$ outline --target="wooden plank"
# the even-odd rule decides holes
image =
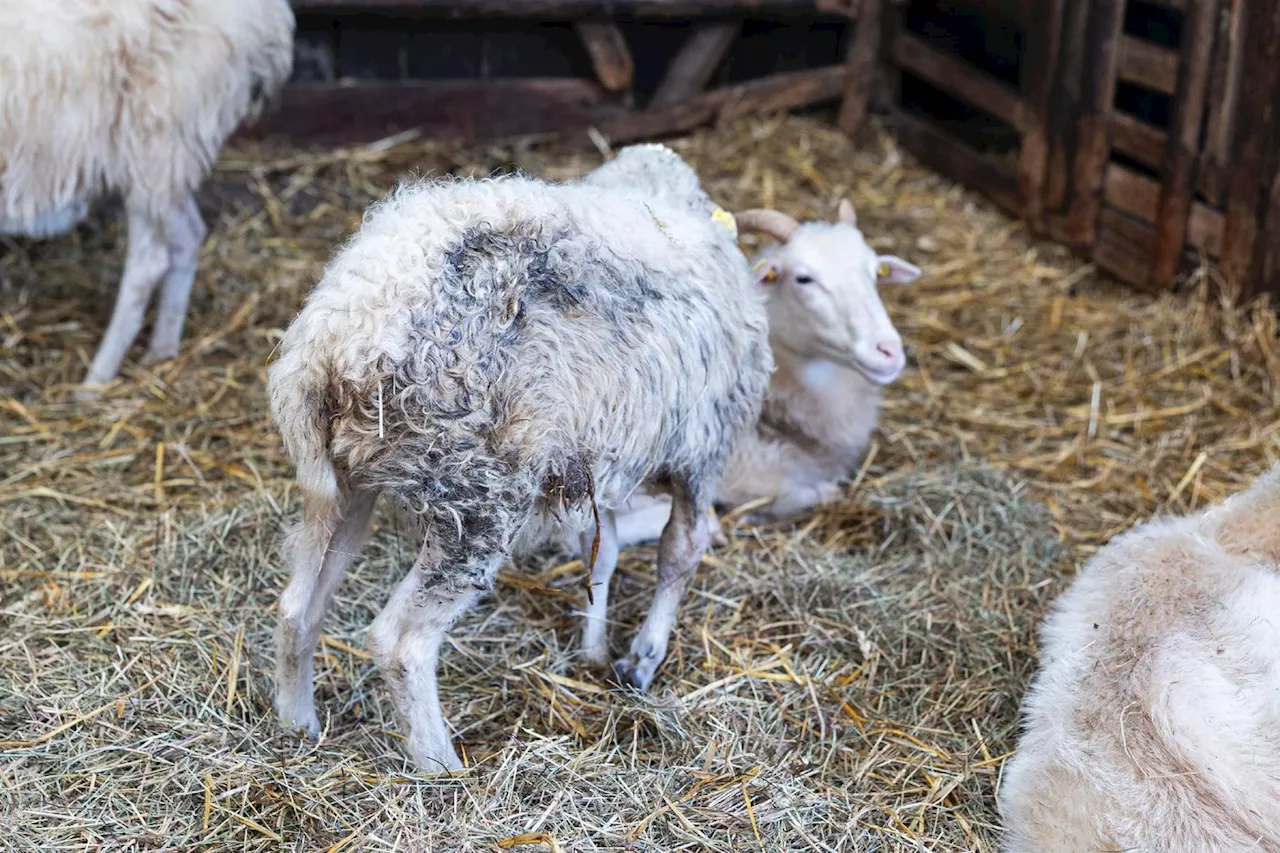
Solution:
[[[1160,211],[1162,183],[1113,162],[1107,170],[1105,197],[1106,203],[1116,210],[1147,223],[1154,223]],[[1185,242],[1179,244],[1175,254],[1180,259],[1186,244],[1203,251],[1215,258],[1221,254],[1224,225],[1224,215],[1199,202],[1191,202],[1188,207],[1188,216],[1184,230]],[[1153,290],[1167,289],[1177,271],[1166,280],[1147,282]],[[1151,229],[1152,237],[1148,247],[1154,253],[1156,233],[1153,225]]]
[[[1018,92],[963,61],[936,50],[928,42],[902,29],[893,39],[890,49],[890,55],[893,62],[939,88],[952,94],[1021,131],[1027,123],[1027,112]]]
[[[1068,233],[1070,244],[1078,248],[1087,248],[1094,244],[1107,164],[1110,158],[1109,129],[1119,64],[1120,42],[1124,19],[1125,0],[1094,0],[1087,42],[1095,48],[1090,62],[1086,63],[1080,110],[1076,130],[1076,148],[1073,166],[1073,196],[1068,212]]]
[[[1205,112],[1218,8],[1218,0],[1193,0],[1192,8],[1184,20],[1183,55],[1165,159],[1159,203],[1154,219],[1155,235],[1148,285],[1154,290],[1172,288],[1178,270],[1189,223],[1199,150],[1202,121]]]
[[[882,34],[881,23],[882,8],[879,0],[866,0],[857,19],[855,33],[847,57],[847,79],[846,88],[837,121],[839,127],[849,136],[853,136],[861,130],[870,114],[872,93],[877,87],[878,69],[877,62]]]
[[[598,80],[606,90],[616,92],[630,90],[634,79],[634,62],[625,38],[617,24],[609,20],[585,19],[574,23],[574,29],[586,48]]]
[[[1050,116],[1053,110],[1051,98],[1058,59],[1063,13],[1063,0],[1044,0],[1030,5],[1033,10],[1025,27],[1029,43],[1026,51],[1023,88],[1026,97],[1022,137],[1018,160],[1018,178],[1022,215],[1036,233],[1044,233],[1045,183],[1048,169]]]
[[[1242,39],[1241,28],[1244,0],[1225,0],[1216,43],[1213,76],[1210,86],[1209,111],[1203,157],[1198,177],[1199,191],[1212,202],[1221,206],[1226,187],[1223,178],[1228,168],[1241,80]]]
[[[1100,268],[1130,285],[1141,289],[1145,288],[1148,252],[1146,247],[1152,237],[1150,229],[1146,224],[1133,221],[1121,213],[1104,208],[1100,212],[1096,239],[1091,255],[1094,261]]]
[[[741,30],[741,21],[704,24],[698,26],[686,41],[668,67],[650,104],[651,107],[669,107],[686,100],[703,90],[723,61],[728,50]]]
[[[626,18],[679,18],[710,16],[728,16],[764,13],[847,15],[851,12],[850,0],[291,0],[291,6],[298,13],[315,12],[321,13],[375,11],[409,12],[419,15],[460,19],[491,17],[566,21],[600,14],[605,9],[612,16]]]
[[[1017,215],[1019,211],[1018,185],[1015,169],[989,156],[978,152],[938,129],[927,121],[900,110],[893,110],[888,122],[905,148],[927,165],[952,179],[981,192],[1007,211]]]
[[[1179,62],[1179,52],[1127,35],[1122,37],[1120,70],[1119,75],[1122,80],[1168,95],[1173,95],[1177,89]]]
[[[1162,130],[1138,119],[1127,113],[1117,110],[1110,115],[1112,143],[1116,150],[1154,170],[1160,170],[1164,165],[1168,140],[1167,134]]]
[[[1257,243],[1265,191],[1271,184],[1274,160],[1266,155],[1276,143],[1276,97],[1280,66],[1280,3],[1254,0],[1244,5],[1243,38],[1243,68],[1248,70],[1247,84],[1242,86],[1237,114],[1237,125],[1233,141],[1222,261],[1221,268],[1230,290],[1248,295],[1258,283],[1254,278],[1262,252]]]
[[[1075,118],[1079,109],[1082,93],[1081,87],[1086,59],[1086,38],[1090,4],[1077,2],[1065,4],[1061,40],[1062,44],[1060,66],[1056,73],[1050,115],[1050,146],[1048,172],[1046,182],[1046,208],[1055,212],[1063,210],[1068,203],[1071,181],[1071,164],[1075,147]]]

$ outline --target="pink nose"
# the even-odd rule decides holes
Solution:
[[[885,361],[893,362],[898,360],[902,355],[902,349],[900,343],[887,341],[878,343],[875,348],[878,355],[882,356]]]

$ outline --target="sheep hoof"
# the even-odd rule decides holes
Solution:
[[[140,362],[140,366],[145,367],[150,367],[174,359],[178,354],[177,348],[170,349],[165,347],[165,349],[148,351],[144,356]]]
[[[101,385],[85,383],[85,385],[73,391],[72,394],[74,400],[79,403],[83,403],[92,402],[100,399],[105,389],[105,384]]]
[[[312,740],[318,739],[321,731],[319,721],[314,709],[306,711],[292,711],[277,708],[277,712],[281,722],[282,729],[288,733],[293,734]]]
[[[613,662],[613,671],[615,679],[619,685],[632,688],[641,692],[646,692],[654,679],[656,672],[657,662],[649,659],[643,659],[633,654]]]
[[[606,668],[609,664],[609,650],[607,642],[603,642],[597,645],[584,646],[581,652],[581,658],[589,668]]]

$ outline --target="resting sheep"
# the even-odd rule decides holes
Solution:
[[[243,119],[255,114],[291,73],[294,18],[287,0],[13,0],[0,4],[0,29],[5,42],[0,58],[0,232],[40,237],[66,232],[87,215],[90,202],[109,191],[123,195],[129,245],[113,314],[85,381],[96,387],[112,381],[141,326],[152,294],[159,287],[158,311],[144,363],[163,361],[177,354],[201,244],[206,231],[193,197],[226,139]]]
[[[772,366],[764,310],[732,235],[690,204],[664,203],[586,184],[552,186],[523,176],[474,182],[440,181],[403,186],[368,212],[358,233],[333,260],[284,339],[268,378],[272,412],[298,473],[304,515],[290,546],[291,580],[282,597],[277,646],[276,707],[286,726],[318,731],[312,688],[312,659],[325,608],[366,533],[375,497],[385,489],[417,517],[425,533],[419,557],[371,628],[370,648],[406,725],[410,751],[422,768],[459,767],[437,697],[436,662],[444,632],[492,583],[521,527],[538,516],[595,505],[602,521],[600,566],[606,566],[614,509],[642,482],[670,491],[674,505],[659,545],[656,592],[647,619],[615,670],[621,680],[644,690],[663,660],[678,603],[709,540],[709,506],[731,444],[755,421]],[[607,587],[608,578],[592,573],[593,588]]]
[[[1090,560],[1070,589],[1057,601],[1041,629],[1041,667],[1023,704],[1023,736],[1005,769],[1000,795],[1008,853],[1060,853],[1126,850],[1180,853],[1280,850],[1280,578],[1280,469],[1278,465],[1243,493],[1190,517],[1154,520],[1116,538]]]
[[[920,269],[895,256],[875,254],[858,228],[851,203],[842,201],[835,223],[799,223],[784,214],[769,210],[746,211],[735,216],[740,230],[773,236],[779,243],[763,252],[752,268],[767,300],[771,346],[777,364],[757,427],[736,443],[715,496],[718,504],[739,505],[769,497],[773,501],[753,514],[756,521],[780,520],[832,499],[865,452],[877,422],[883,387],[895,381],[905,364],[902,342],[877,292],[877,283],[906,284],[918,278]],[[640,492],[617,512],[617,546],[621,547],[658,538],[671,508],[667,497]],[[552,537],[569,551],[579,546],[575,529],[527,532],[516,551],[528,554]]]

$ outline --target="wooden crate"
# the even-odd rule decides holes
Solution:
[[[720,118],[841,101],[840,124],[853,133],[865,121],[878,44],[878,3],[851,0],[535,0],[292,0],[298,20],[295,74],[273,111],[254,132],[333,142],[369,141],[414,126],[429,136],[465,140],[579,131],[593,126],[614,143],[684,131]]]
[[[942,126],[937,115],[913,116],[900,92],[894,111],[907,114],[902,141],[949,174],[976,187],[1025,218],[1032,227],[1089,254],[1101,268],[1140,288],[1167,291],[1201,258],[1215,263],[1230,294],[1247,296],[1260,291],[1280,292],[1280,184],[1276,183],[1277,135],[1275,107],[1280,88],[1280,0],[1089,0],[1029,3],[999,0],[928,0],[908,3],[885,27],[898,33],[935,7],[969,9],[987,49],[965,42],[971,55],[966,63],[949,56],[945,66],[936,57],[956,48],[944,26],[923,34],[891,35],[885,62],[896,74],[911,71],[1010,127],[1017,141],[1016,185],[1008,167],[962,145],[963,132]],[[981,70],[1013,32],[1021,86],[995,85]]]

